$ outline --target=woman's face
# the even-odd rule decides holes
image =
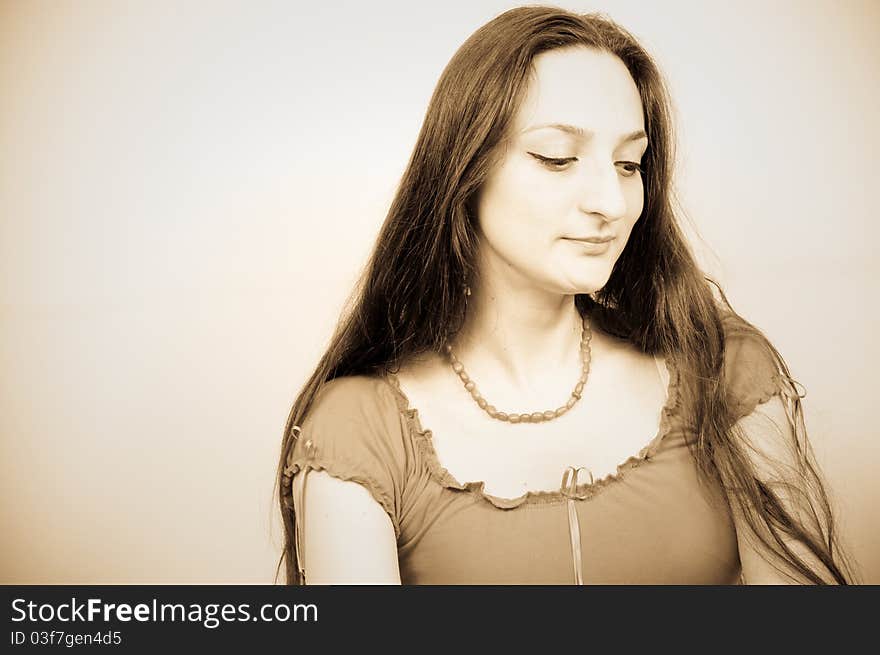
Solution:
[[[533,60],[535,72],[514,122],[504,154],[480,190],[476,204],[481,235],[481,275],[504,276],[513,284],[528,284],[557,294],[591,293],[604,287],[643,207],[643,182],[638,166],[647,147],[642,106],[637,87],[622,61],[611,53],[580,47],[544,52]],[[582,239],[609,239],[603,243],[589,243]]]

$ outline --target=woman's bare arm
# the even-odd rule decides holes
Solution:
[[[307,585],[359,584],[400,584],[395,532],[390,518],[383,508],[370,494],[366,488],[356,482],[339,480],[324,471],[310,470],[306,476],[301,470],[293,477],[294,498],[301,498],[304,507],[295,506],[296,519],[299,523],[300,547]]]
[[[758,407],[753,413],[741,419],[738,423],[746,436],[749,445],[746,449],[760,479],[777,490],[786,509],[795,516],[807,518],[808,509],[803,505],[804,499],[784,490],[777,481],[795,479],[794,472],[798,469],[796,459],[799,455],[794,449],[795,438],[781,397],[777,395]],[[766,547],[761,545],[757,537],[742,516],[735,502],[730,502],[736,528],[739,553],[745,585],[782,585],[801,584],[783,573],[765,558]],[[822,564],[803,543],[784,536],[783,542],[827,582],[833,581]],[[772,543],[773,538],[765,527],[764,534]]]

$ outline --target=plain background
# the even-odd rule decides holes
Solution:
[[[272,490],[282,431],[291,402],[320,356],[375,238],[416,138],[433,86],[455,50],[479,26],[515,4],[485,0],[449,3],[129,2],[5,1],[0,4],[0,508],[0,583],[272,583],[282,538]],[[723,285],[737,310],[768,333],[808,392],[804,404],[809,436],[832,488],[844,533],[868,582],[880,583],[880,486],[874,374],[878,363],[877,216],[880,4],[870,1],[626,2],[563,2],[567,9],[604,12],[637,34],[669,78],[680,143],[677,187],[701,262]]]

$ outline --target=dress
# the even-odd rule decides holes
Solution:
[[[287,473],[292,476],[305,469],[325,470],[335,477],[363,484],[385,510],[394,526],[402,584],[738,584],[741,572],[734,524],[726,498],[717,484],[699,484],[695,462],[687,446],[688,430],[681,410],[684,404],[676,364],[670,357],[660,371],[668,370],[667,398],[655,436],[646,438],[646,446],[617,467],[617,472],[595,481],[579,481],[573,493],[565,479],[558,490],[532,491],[512,500],[486,494],[480,481],[459,482],[437,459],[430,430],[421,425],[417,408],[411,407],[394,376],[349,376],[331,380],[322,389],[306,417],[287,462]],[[728,336],[725,352],[725,376],[738,418],[781,391],[774,363],[753,338]]]

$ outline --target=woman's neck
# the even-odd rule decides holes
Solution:
[[[511,392],[536,392],[561,377],[567,382],[570,373],[581,369],[580,351],[583,323],[571,295],[556,295],[535,289],[500,293],[485,285],[473,289],[468,299],[467,315],[462,329],[451,344],[455,355],[478,385],[480,380],[503,380]]]

